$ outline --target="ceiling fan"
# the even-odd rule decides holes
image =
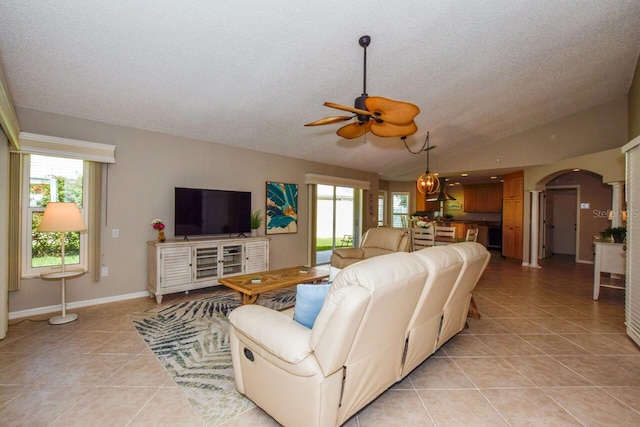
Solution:
[[[339,104],[325,101],[324,105],[336,109],[353,113],[355,115],[345,116],[347,115],[327,117],[304,125],[307,126],[317,126],[344,122],[356,118],[355,122],[343,126],[335,133],[344,138],[351,139],[356,138],[370,132],[377,136],[384,137],[400,137],[414,134],[418,130],[414,120],[420,110],[416,105],[405,102],[377,96],[368,96],[366,89],[366,50],[371,40],[371,36],[365,35],[359,38],[359,43],[364,49],[364,61],[363,94],[355,99],[354,107]]]

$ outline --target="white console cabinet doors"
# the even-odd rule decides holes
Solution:
[[[147,287],[151,295],[156,297],[157,304],[161,303],[163,295],[171,293],[193,290],[218,285],[218,278],[268,270],[269,262],[269,240],[265,236],[256,238],[230,239],[202,239],[190,241],[177,241],[160,243],[153,241],[148,242],[148,283]]]

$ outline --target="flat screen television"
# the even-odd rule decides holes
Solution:
[[[202,189],[175,187],[175,236],[185,236],[197,236],[250,233],[251,197],[251,192]]]

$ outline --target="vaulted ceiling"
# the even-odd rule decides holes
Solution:
[[[325,100],[350,105],[362,91],[362,50],[357,40],[366,33],[373,39],[368,49],[367,93],[406,101],[419,105],[418,132],[407,140],[411,147],[419,148],[429,130],[435,149],[430,160],[436,163],[441,152],[463,152],[624,96],[629,90],[640,48],[640,4],[637,0],[531,1],[490,0],[471,2],[425,0],[348,2],[333,0],[320,2],[258,1],[162,1],[154,0],[94,2],[79,0],[3,0],[0,4],[0,62],[17,106],[322,162],[377,173],[389,179],[423,171],[425,155],[410,155],[398,138],[380,138],[370,134],[348,141],[334,134],[340,124],[309,128],[302,124],[340,112],[323,106]]]

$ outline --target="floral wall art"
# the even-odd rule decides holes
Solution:
[[[277,234],[296,233],[298,230],[297,225],[298,203],[298,188],[297,184],[291,184],[266,181],[266,234]]]

